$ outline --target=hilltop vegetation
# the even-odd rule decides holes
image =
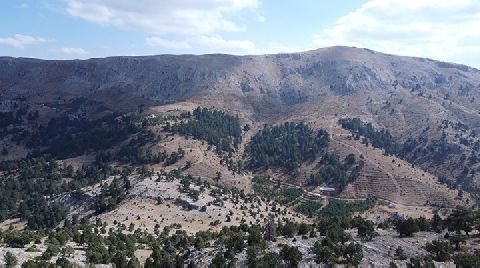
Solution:
[[[36,148],[46,148],[48,149],[34,152],[34,155],[39,155],[48,154],[56,158],[61,159],[78,156],[85,153],[94,152],[107,149],[120,142],[128,138],[129,135],[139,132],[139,129],[130,117],[110,115],[97,120],[80,119],[63,116],[50,121],[46,127],[41,126],[37,132],[33,133],[26,143],[29,146]]]
[[[320,153],[325,151],[329,141],[329,134],[323,130],[319,130],[316,134],[311,130],[309,126],[303,123],[298,123],[288,122],[278,126],[266,126],[255,135],[250,142],[247,149],[249,156],[248,167],[252,169],[285,168],[288,172],[294,172],[304,161],[312,160]]]
[[[190,119],[186,122],[182,121],[179,123],[171,125],[167,124],[165,130],[179,133],[207,141],[211,145],[215,146],[218,153],[225,152],[231,152],[236,149],[237,149],[242,139],[242,131],[238,117],[229,115],[221,111],[198,107],[193,112],[193,119],[189,113],[182,115],[183,118]]]
[[[389,132],[388,130],[383,129],[379,131],[375,129],[371,123],[366,123],[362,122],[359,118],[347,119],[340,119],[339,122],[342,127],[352,132],[353,135],[355,135],[355,139],[360,139],[361,135],[364,139],[362,142],[368,145],[370,143],[374,147],[383,149],[387,154],[400,155],[402,151],[402,147]]]

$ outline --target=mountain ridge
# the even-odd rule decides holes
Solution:
[[[57,61],[61,62],[76,61],[81,61],[98,60],[116,58],[143,58],[162,57],[162,56],[171,57],[210,56],[220,56],[245,57],[268,56],[283,55],[317,53],[326,50],[339,49],[343,49],[364,50],[374,54],[381,54],[386,56],[390,56],[431,61],[453,66],[457,66],[464,69],[470,69],[480,71],[478,68],[464,64],[454,62],[432,59],[434,58],[429,58],[416,56],[400,55],[391,53],[387,53],[361,47],[337,45],[338,46],[322,47],[303,51],[285,52],[276,53],[256,54],[240,54],[242,55],[223,53],[192,54],[162,54],[140,55],[115,55],[103,57],[96,57],[81,59],[46,59],[30,57],[25,57],[21,56],[17,57],[11,56],[0,56],[0,60],[5,59],[20,59],[29,60],[48,61],[52,62]]]
[[[295,90],[313,90],[312,85],[306,84],[296,86],[296,82],[301,82],[310,75],[322,75],[319,70],[330,73],[316,80],[325,80],[323,84],[315,85],[319,88],[328,86],[340,93],[344,90],[351,91],[353,87],[346,82],[359,83],[369,79],[374,80],[366,82],[382,82],[375,84],[369,84],[364,86],[380,86],[387,89],[395,76],[392,72],[392,67],[386,69],[385,58],[393,57],[397,61],[406,61],[411,64],[421,62],[422,68],[433,67],[427,65],[435,64],[441,70],[450,69],[478,73],[476,69],[462,65],[446,63],[419,58],[393,56],[364,49],[340,47],[333,47],[311,51],[287,54],[234,56],[222,54],[196,55],[164,55],[150,56],[97,58],[86,60],[61,61],[14,58],[2,59],[3,70],[0,74],[2,89],[9,80],[7,75],[14,79],[13,84],[32,77],[24,77],[30,72],[23,70],[24,76],[19,76],[7,71],[16,68],[27,68],[33,71],[41,65],[42,71],[36,74],[39,84],[47,82],[53,83],[54,88],[65,89],[73,86],[82,87],[81,83],[85,83],[83,90],[87,90],[88,86],[100,88],[102,83],[112,83],[111,87],[124,88],[131,84],[138,91],[146,91],[140,84],[142,82],[150,83],[151,90],[143,93],[150,93],[150,99],[168,101],[168,97],[158,92],[176,89],[184,90],[182,94],[176,96],[171,101],[175,101],[194,89],[197,90],[220,87],[245,91],[252,89],[271,90],[275,87],[283,87],[284,95],[296,97],[300,99],[305,96],[295,96]],[[60,79],[63,71],[66,77],[75,78],[72,84],[60,84],[40,75],[48,75],[53,73]],[[371,68],[382,61],[382,71],[388,71],[380,81],[375,81],[376,75],[381,71]],[[343,74],[344,68],[349,68],[354,75],[347,76]],[[293,74],[285,73],[285,69],[294,68]],[[96,76],[90,72],[100,71],[103,76]],[[431,87],[433,81],[420,81]],[[436,80],[441,81],[447,79],[440,75]],[[196,86],[188,83],[191,76]],[[142,77],[135,76],[134,73],[144,73]],[[115,85],[109,78],[119,80]],[[416,81],[408,81],[408,85],[412,86]],[[147,76],[164,75],[165,77],[149,77]],[[335,79],[335,74],[340,74],[339,79]],[[54,69],[57,65],[61,65],[59,70]],[[297,80],[294,74],[301,75]],[[161,83],[166,80],[172,83]],[[233,80],[226,77],[233,76]],[[398,64],[393,61],[389,64]],[[139,84],[134,84],[137,79]],[[102,69],[102,65],[108,70]],[[301,61],[305,62],[302,67]],[[11,65],[22,65],[16,67]]]
[[[3,112],[19,115],[20,108],[38,115],[37,124],[23,123],[13,124],[14,128],[26,130],[30,133],[35,133],[39,127],[64,116],[91,120],[102,117],[105,113],[122,114],[136,112],[155,112],[156,107],[170,107],[174,109],[184,109],[176,104],[185,102],[192,106],[212,107],[241,117],[244,124],[250,124],[258,131],[263,124],[277,124],[290,121],[304,121],[313,125],[314,129],[323,128],[340,137],[349,136],[337,123],[342,118],[358,118],[373,125],[377,130],[388,129],[401,145],[408,142],[415,145],[403,158],[438,176],[445,174],[454,185],[477,185],[480,167],[477,162],[478,154],[473,147],[479,140],[475,133],[480,133],[480,105],[476,100],[480,99],[480,71],[467,66],[419,58],[389,55],[366,49],[343,47],[331,47],[304,52],[269,55],[255,55],[237,56],[220,54],[200,55],[170,55],[127,57],[113,57],[97,59],[65,61],[47,61],[31,59],[0,58],[0,106]],[[14,146],[24,147],[23,157],[30,150],[21,138],[6,134],[2,139],[2,144],[14,152]],[[347,140],[334,141],[335,148],[347,155],[343,143],[364,150],[361,140]],[[443,158],[437,158],[442,144],[453,144],[461,148]],[[406,172],[407,176],[417,176],[417,173]],[[353,189],[350,193],[361,192]]]

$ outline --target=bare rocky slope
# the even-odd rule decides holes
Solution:
[[[37,112],[38,118],[16,126],[31,131],[62,115],[97,117],[106,109],[120,113],[131,112],[139,109],[153,111],[200,106],[215,107],[240,116],[242,123],[252,124],[252,133],[266,123],[274,124],[287,121],[305,121],[316,129],[323,128],[333,134],[330,148],[344,156],[350,153],[365,157],[366,166],[358,179],[341,194],[346,198],[362,198],[372,195],[407,204],[423,205],[430,202],[441,204],[449,203],[459,194],[438,183],[438,176],[442,174],[442,181],[472,189],[477,186],[480,166],[477,162],[480,125],[480,71],[467,66],[419,58],[394,56],[365,49],[345,47],[333,47],[300,53],[254,56],[208,55],[169,55],[138,57],[114,57],[101,59],[58,61],[0,57],[0,111],[5,113],[24,109],[28,114]],[[399,143],[415,140],[410,151],[401,156],[387,156],[380,150],[351,138],[351,134],[337,124],[340,118],[356,118],[372,123],[376,129],[388,129]],[[25,156],[31,149],[20,142],[12,141],[12,136],[2,135],[2,145],[11,153],[1,158],[8,159]],[[67,104],[76,99],[88,100],[91,104],[75,110]],[[436,145],[443,140],[449,150]],[[303,165],[301,171],[307,173],[311,167]]]
[[[344,47],[333,47],[301,53],[257,56],[205,55],[200,56],[184,55],[179,56],[115,57],[100,59],[65,61],[46,61],[33,59],[11,58],[0,58],[0,83],[2,100],[53,95],[63,98],[73,96],[91,97],[107,102],[115,94],[119,99],[134,97],[160,104],[175,102],[200,95],[232,93],[244,98],[245,104],[252,104],[253,99],[285,105],[311,102],[318,98],[326,95],[379,94],[383,95],[398,92],[402,87],[425,95],[437,93],[450,96],[451,101],[471,109],[478,108],[478,102],[470,102],[478,94],[480,75],[478,70],[465,66],[419,58],[402,57],[378,53],[370,50]]]

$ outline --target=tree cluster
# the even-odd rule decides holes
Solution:
[[[326,153],[323,157],[320,162],[320,167],[319,171],[315,174],[311,174],[307,183],[311,186],[319,186],[324,184],[335,188],[337,192],[341,192],[348,184],[356,180],[360,172],[364,165],[364,161],[356,161],[355,156],[352,154],[348,155],[342,162],[336,154]]]
[[[352,132],[356,139],[360,139],[360,135],[366,139],[363,143],[371,143],[372,147],[384,149],[385,153],[394,155],[398,155],[401,151],[402,145],[397,142],[394,137],[390,134],[388,130],[383,129],[379,131],[375,129],[371,123],[366,123],[362,122],[359,118],[346,118],[338,120],[340,124],[343,128]]]
[[[193,118],[186,121],[182,121],[172,125],[168,124],[165,126],[165,130],[179,133],[207,141],[211,145],[215,146],[218,153],[225,152],[231,152],[236,149],[241,142],[242,138],[242,130],[238,116],[231,116],[221,111],[199,107],[193,111]]]
[[[329,134],[324,130],[320,130],[316,133],[307,125],[303,123],[296,123],[288,122],[278,126],[266,126],[254,135],[248,146],[247,150],[249,154],[249,158],[248,167],[252,169],[284,168],[290,172],[295,171],[303,162],[314,159],[318,154],[326,149],[329,141]]]
[[[66,192],[74,192],[85,186],[101,181],[111,174],[115,172],[112,168],[105,166],[92,165],[83,167],[74,172],[72,165],[58,165],[56,161],[42,158],[31,158],[26,160],[6,161],[0,163],[0,221],[10,218],[19,217],[27,221],[28,228],[37,229],[41,229],[54,227],[65,218],[66,212],[62,205],[57,202],[53,202],[54,197]],[[64,178],[69,178],[69,180],[64,180]]]
[[[50,120],[46,126],[40,126],[37,132],[33,133],[26,143],[28,147],[39,148],[33,155],[38,156],[48,154],[56,158],[62,159],[70,157],[74,157],[91,151],[95,152],[109,148],[118,143],[127,139],[129,135],[139,132],[140,130],[132,118],[128,116],[109,115],[99,119],[94,120],[90,120],[83,118],[73,118],[66,115]]]

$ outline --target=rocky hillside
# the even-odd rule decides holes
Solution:
[[[422,205],[431,199],[440,202],[453,199],[456,194],[437,182],[454,187],[458,184],[474,192],[478,186],[479,166],[480,98],[480,71],[466,66],[426,59],[394,56],[363,49],[344,47],[334,47],[299,53],[255,56],[205,55],[200,56],[186,55],[177,56],[117,57],[79,61],[49,61],[19,58],[0,58],[1,142],[3,159],[21,158],[52,144],[43,140],[39,129],[47,129],[43,136],[66,131],[55,126],[67,118],[81,118],[91,123],[88,127],[113,124],[105,118],[134,112],[159,114],[177,109],[191,111],[197,106],[212,107],[240,117],[241,122],[252,127],[246,133],[235,157],[239,158],[250,138],[265,124],[276,124],[289,121],[308,123],[314,130],[325,129],[332,135],[329,149],[344,157],[352,153],[358,158],[364,158],[365,165],[357,180],[345,189],[344,196],[350,198],[363,198],[372,194],[386,199]],[[370,122],[373,131],[387,130],[396,149],[388,152],[385,147],[372,132],[345,128],[338,120],[358,118],[366,127]],[[300,180],[306,180],[317,162],[313,162],[300,165]],[[115,145],[123,140],[111,138],[104,146],[92,146],[90,153]],[[292,179],[289,175],[277,170],[265,170],[260,173]],[[126,123],[114,133],[121,132],[128,136],[131,130]],[[192,170],[217,170],[210,167],[196,166],[194,160]],[[391,195],[379,190],[386,186],[395,189]],[[79,155],[64,154],[60,159]],[[215,154],[209,155],[209,159],[215,159]]]
[[[288,105],[313,101],[320,96],[334,94],[339,95],[393,93],[403,88],[427,95],[436,93],[450,96],[450,100],[470,108],[478,107],[473,99],[478,92],[480,75],[478,70],[465,66],[418,58],[401,57],[379,53],[365,49],[342,47],[333,47],[301,53],[255,56],[208,55],[196,56],[189,55],[175,56],[168,55],[139,57],[115,57],[82,61],[45,61],[33,59],[7,58],[0,58],[1,99],[32,98],[46,93],[61,95],[62,98],[79,96],[97,98],[108,97],[112,94],[128,97],[136,97],[161,104],[187,99],[192,96],[211,93],[222,94],[229,92],[248,98],[253,97]]]

